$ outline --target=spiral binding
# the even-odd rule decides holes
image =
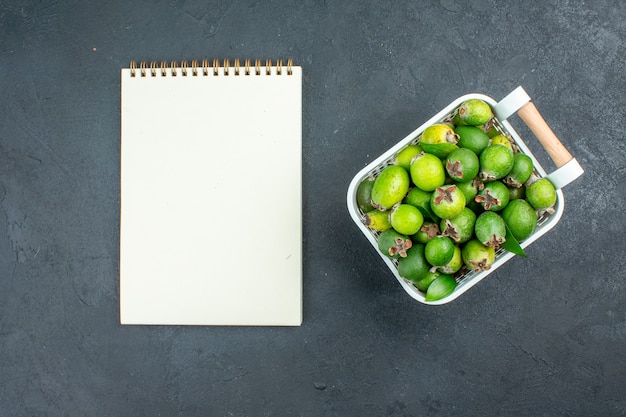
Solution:
[[[130,61],[130,73],[131,77],[156,77],[158,72],[163,76],[167,76],[168,72],[172,77],[183,76],[181,77],[194,76],[218,76],[220,67],[224,76],[254,75],[258,76],[262,74],[264,68],[265,74],[270,75],[273,67],[271,58],[266,60],[264,66],[261,59],[255,59],[253,66],[251,59],[245,59],[243,66],[240,59],[235,59],[232,67],[229,58],[222,61],[213,58],[212,62],[208,59],[203,59],[199,65],[199,60],[192,60],[190,66],[188,60],[179,61],[161,61],[160,63],[156,61],[141,61],[138,66],[136,61]],[[293,59],[288,59],[285,66],[282,59],[278,59],[275,66],[277,75],[293,75]]]

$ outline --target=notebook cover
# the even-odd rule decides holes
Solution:
[[[171,72],[141,75],[130,69],[121,69],[121,198],[120,253],[120,319],[123,324],[188,325],[300,325],[302,320],[302,225],[301,168],[302,72],[300,67],[292,67],[289,75],[273,66],[269,73],[235,75],[233,69],[226,75],[224,69],[185,76]]]

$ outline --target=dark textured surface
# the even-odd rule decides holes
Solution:
[[[625,69],[626,9],[622,1],[497,2],[493,1],[352,2],[125,1],[1,2],[0,11],[0,416],[384,416],[440,415],[445,416],[622,416],[626,414],[625,210]],[[304,68],[303,162],[304,176],[304,324],[300,328],[120,327],[118,318],[119,160],[119,69],[133,60],[206,58],[292,58]],[[587,171],[565,189],[566,210],[557,227],[528,248],[529,259],[515,258],[453,303],[440,307],[423,306],[407,296],[348,216],[344,197],[349,183],[356,172],[459,95],[477,91],[500,99],[517,86],[523,85],[558,135]],[[549,172],[553,166],[516,116],[511,120]]]

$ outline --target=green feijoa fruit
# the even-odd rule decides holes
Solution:
[[[371,203],[371,198],[372,190],[374,183],[374,179],[368,179],[361,182],[357,188],[356,198],[357,200],[357,206],[365,213],[370,211],[374,209]]]
[[[409,145],[403,149],[397,154],[395,158],[394,163],[404,168],[409,172],[412,159],[417,155],[423,151],[419,145]]]
[[[493,211],[500,211],[508,204],[510,199],[508,187],[499,181],[492,181],[492,182],[485,183],[484,189],[480,190],[475,198],[475,201],[481,204],[484,210]]]
[[[500,134],[493,137],[491,137],[490,144],[490,145],[499,144],[504,146],[511,150],[513,153],[513,149],[512,144],[510,140],[507,136],[503,135]]]
[[[517,199],[521,199],[525,198],[525,188],[524,186],[518,187],[520,188],[514,187],[510,187],[509,185],[508,189],[509,191],[510,201]]]
[[[478,99],[469,99],[462,103],[458,110],[458,120],[460,125],[481,126],[488,122],[493,116],[492,110],[488,104],[482,100]]]
[[[427,192],[415,187],[409,188],[409,190],[403,201],[406,204],[410,204],[416,207],[420,207],[430,203],[431,192]]]
[[[475,272],[480,272],[484,270],[489,270],[495,261],[495,249],[484,245],[476,239],[472,239],[466,243],[462,248],[461,255],[462,253],[462,258],[466,266],[471,270]]]
[[[439,234],[439,228],[437,224],[433,222],[428,221],[424,221],[423,225],[417,233],[412,236],[416,242],[420,243],[425,244]]]
[[[461,212],[465,206],[466,202],[465,196],[461,190],[454,184],[447,185],[444,185],[436,188],[431,197],[431,208],[434,214],[443,219],[452,218]]]
[[[496,144],[495,145],[491,145],[484,149],[479,158],[480,164],[480,176],[483,181],[491,181],[503,178],[511,171],[514,161],[514,156],[512,151],[505,146]]]
[[[424,245],[420,244],[415,244],[407,251],[407,255],[405,258],[401,258],[398,262],[398,273],[400,276],[413,282],[417,282],[420,278],[428,272],[429,266],[424,255]]]
[[[535,230],[537,222],[537,214],[531,205],[526,200],[518,199],[510,202],[502,213],[502,217],[512,234],[518,241],[522,241],[530,236]]]
[[[422,214],[424,218],[431,220],[437,220],[436,216],[435,216],[430,207],[430,201],[432,192],[427,192],[420,189],[416,187],[412,187],[409,191],[405,198],[404,197],[403,203],[411,205],[418,208]]]
[[[457,284],[455,279],[451,276],[447,274],[442,274],[438,277],[429,285],[426,293],[425,300],[430,302],[440,300],[450,295],[455,289]]]
[[[380,211],[384,211],[392,207],[404,198],[408,190],[410,182],[408,172],[403,168],[396,165],[390,165],[385,168],[376,178],[372,187],[371,196],[372,205]]]
[[[466,199],[466,203],[474,200],[478,192],[478,188],[483,186],[482,182],[476,179],[468,181],[456,183],[457,187],[462,191]]]
[[[424,220],[422,213],[414,206],[407,204],[396,204],[389,214],[389,220],[393,228],[398,232],[405,235],[412,235],[418,232],[422,225]]]
[[[454,254],[454,243],[449,237],[443,236],[437,236],[427,242],[425,246],[425,257],[429,264],[433,266],[442,266],[448,263],[452,258]]]
[[[365,214],[362,220],[364,225],[373,230],[380,231],[384,231],[389,229],[392,227],[389,220],[389,216],[387,212],[383,212],[373,209]]]
[[[528,155],[520,153],[514,153],[514,162],[511,171],[507,175],[504,180],[507,185],[518,188],[522,186],[526,181],[528,181],[533,171],[533,164],[532,160]]]
[[[454,182],[465,182],[473,179],[478,175],[479,169],[479,157],[472,151],[465,148],[459,148],[448,155],[446,159],[445,169]]]
[[[390,258],[402,258],[407,256],[407,250],[412,247],[412,241],[406,236],[399,233],[392,228],[380,233],[378,240],[378,248],[384,255]]]
[[[461,148],[469,149],[479,156],[481,153],[489,144],[490,139],[488,135],[478,127],[470,126],[459,126],[454,130],[459,137],[457,145]]]
[[[421,291],[426,292],[428,288],[433,281],[440,276],[441,276],[441,272],[428,270],[420,279],[413,282],[416,287]]]
[[[526,187],[526,198],[535,210],[543,210],[551,208],[556,202],[556,190],[553,184],[546,178],[541,178]]]
[[[463,262],[461,254],[461,250],[459,246],[454,246],[454,252],[453,256],[449,262],[442,266],[439,266],[438,269],[441,272],[445,274],[453,274],[459,271],[463,267]]]
[[[475,223],[475,231],[476,239],[486,246],[489,246],[497,249],[503,244],[506,239],[506,225],[504,220],[498,213],[487,211],[478,216]]]
[[[413,184],[423,191],[432,192],[438,187],[444,184],[446,179],[445,170],[442,161],[437,156],[427,153],[423,153],[414,158],[410,168],[410,173]]]
[[[420,146],[424,144],[434,144],[449,143],[456,144],[458,139],[453,128],[446,124],[438,123],[430,126],[425,129],[422,134],[419,141]]]
[[[474,233],[474,226],[477,216],[470,208],[465,207],[458,215],[452,218],[442,220],[440,225],[441,235],[449,237],[457,244],[466,242],[472,238]]]

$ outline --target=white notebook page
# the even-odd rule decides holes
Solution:
[[[169,69],[164,77],[159,69],[153,78],[149,70],[144,78],[139,71],[132,78],[130,69],[123,69],[121,75],[121,219],[120,242],[120,316],[122,324],[237,325],[300,325],[302,320],[302,226],[301,167],[302,73],[300,67],[293,67],[291,76],[284,67],[280,76],[275,69],[267,76],[263,67],[260,75],[234,74],[233,67],[226,76],[221,68],[217,76],[204,74],[182,76],[180,69],[174,77]]]

